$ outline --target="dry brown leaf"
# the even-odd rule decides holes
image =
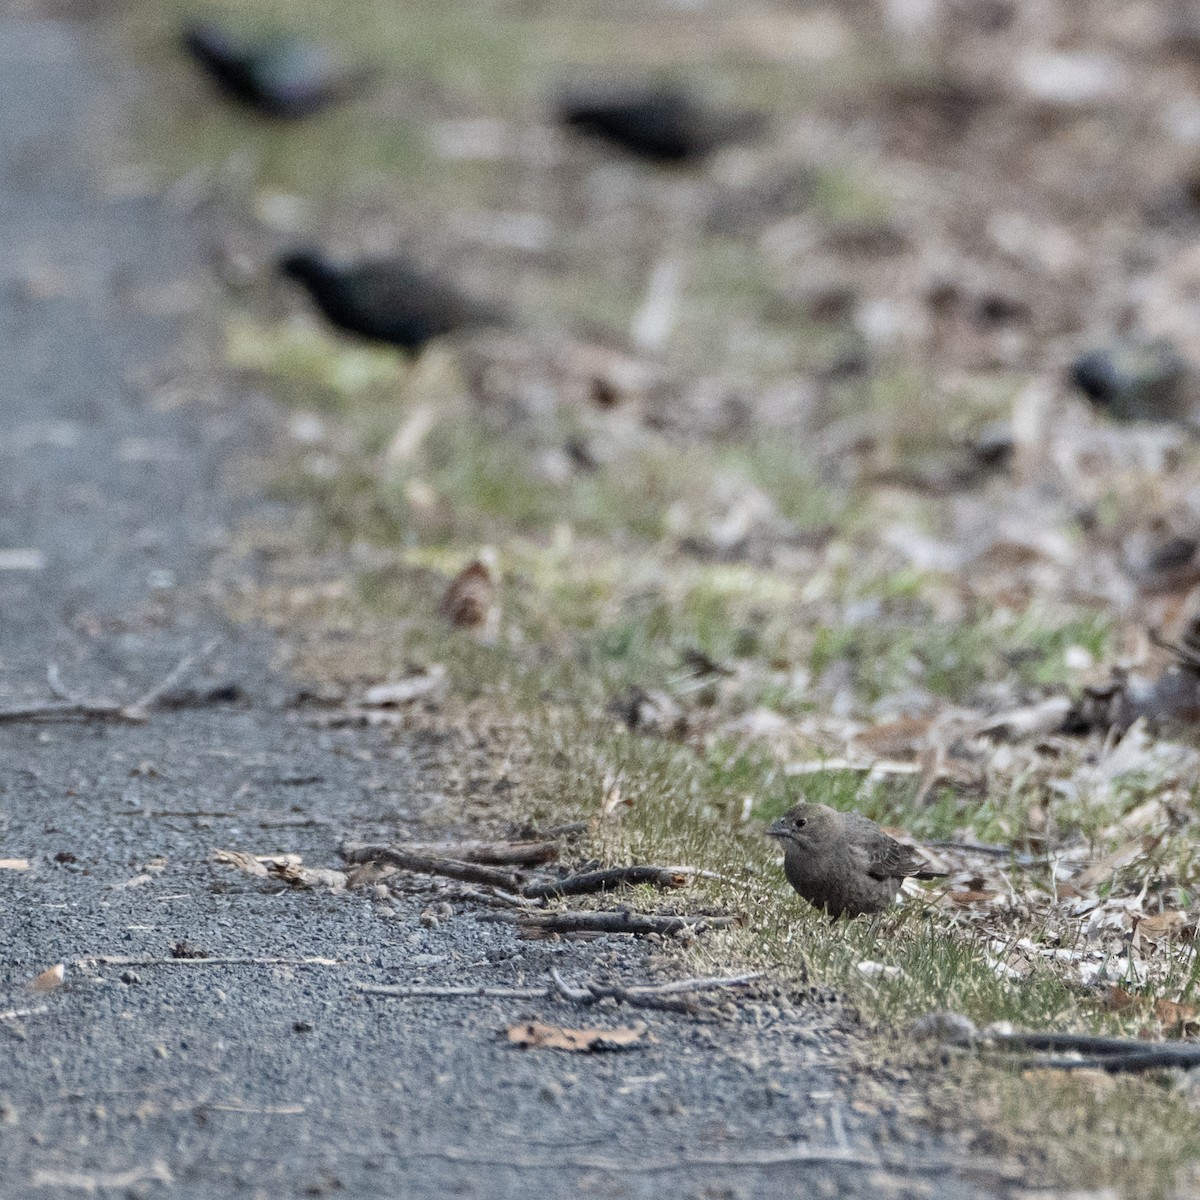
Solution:
[[[344,872],[332,869],[307,867],[297,863],[288,863],[271,863],[268,868],[270,876],[281,880],[296,888],[303,889],[324,887],[335,893],[343,891],[347,888],[347,876]]]
[[[897,758],[907,755],[916,756],[926,747],[926,738],[932,724],[932,720],[925,718],[903,718],[869,728],[856,734],[853,740],[857,748],[882,758]]]
[[[264,878],[269,875],[267,867],[254,856],[243,852],[220,849],[215,849],[212,856],[218,861],[233,866],[250,875]]]
[[[547,1048],[581,1052],[593,1052],[623,1049],[640,1041],[646,1033],[646,1027],[642,1025],[609,1029],[572,1029],[535,1022],[528,1022],[511,1026],[507,1032],[508,1042],[528,1048]]]
[[[1134,995],[1119,985],[1111,985],[1107,993],[1104,1002],[1104,1008],[1112,1012],[1122,1012],[1142,1004],[1144,998]]]
[[[398,873],[398,868],[390,864],[373,861],[352,866],[346,874],[346,886],[349,891],[362,887],[372,886],[393,875]]]
[[[7,859],[0,859],[0,870],[9,870],[24,871],[30,869],[30,863],[28,859],[22,858],[9,858]]]
[[[251,855],[244,852],[218,849],[213,852],[216,860],[235,867],[253,877],[278,879],[296,888],[311,888],[326,887],[335,892],[344,891],[347,885],[347,874],[339,870],[304,866],[299,855],[292,853],[276,855]]]
[[[1154,1004],[1155,1015],[1168,1029],[1181,1035],[1195,1033],[1197,1026],[1197,1018],[1200,1012],[1196,1005],[1183,1003],[1159,998]]]
[[[614,783],[604,794],[601,804],[601,815],[607,817],[613,814],[622,803],[628,804],[629,802],[624,796],[620,783]]]
[[[500,615],[497,582],[490,561],[490,556],[481,554],[452,580],[439,605],[439,614],[456,627],[468,630],[481,641],[492,642],[498,632]]]
[[[1180,911],[1168,911],[1140,918],[1136,928],[1139,936],[1156,942],[1169,939],[1177,941],[1192,940],[1196,932],[1196,920],[1185,913]]]
[[[1072,880],[1075,887],[1085,891],[1111,878],[1116,872],[1125,868],[1142,858],[1156,847],[1162,837],[1151,839],[1134,838],[1113,852],[1094,863]]]
[[[65,967],[62,962],[45,970],[26,982],[26,988],[31,991],[43,994],[53,991],[62,985],[65,975]]]

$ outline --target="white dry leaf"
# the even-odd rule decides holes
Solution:
[[[439,418],[438,410],[432,404],[418,404],[411,411],[394,436],[385,453],[385,462],[391,466],[401,466],[411,463],[417,456],[425,440],[436,424]]]
[[[1051,696],[1037,703],[1023,706],[1000,713],[984,722],[979,728],[979,733],[984,736],[1001,737],[1013,740],[1034,736],[1042,736],[1058,731],[1071,709],[1072,702],[1068,696]]]
[[[870,960],[864,960],[856,963],[856,969],[867,978],[897,979],[902,977],[904,973],[901,967],[895,965],[882,963]]]
[[[1166,828],[1169,823],[1170,815],[1161,798],[1156,796],[1142,803],[1126,814],[1118,821],[1101,832],[1100,837],[1105,840],[1144,834],[1155,827]]]
[[[1140,719],[1129,728],[1116,746],[1103,757],[1095,769],[1096,777],[1110,783],[1125,775],[1136,773],[1159,779],[1170,777],[1193,780],[1200,778],[1200,752],[1181,743],[1159,740],[1151,737],[1144,719]]]
[[[819,774],[828,772],[859,771],[865,774],[869,772],[874,764],[867,760],[830,757],[813,760],[787,763],[784,768],[784,774],[788,776],[803,776]]]
[[[154,876],[143,873],[122,881],[111,884],[112,890],[128,890],[140,887],[146,884],[153,882]]]
[[[373,686],[363,695],[361,703],[367,707],[393,707],[403,705],[439,690],[445,682],[446,670],[444,664],[434,663],[400,680]]]
[[[1083,106],[1114,99],[1125,89],[1128,77],[1120,62],[1113,56],[1094,53],[1033,51],[1022,56],[1015,65],[1016,82],[1032,100],[1065,107]]]
[[[782,737],[791,731],[791,724],[786,717],[773,710],[761,707],[749,711],[733,721],[728,722],[722,727],[722,731],[737,737],[752,739],[773,739]]]
[[[1128,956],[1107,957],[1097,962],[1088,962],[1080,964],[1078,975],[1079,980],[1085,987],[1094,987],[1100,984],[1113,983],[1124,985],[1145,983],[1147,976],[1147,969],[1145,963],[1139,960],[1131,961]]]
[[[994,973],[1002,978],[1017,981],[1021,980],[1025,977],[1024,973],[1009,964],[990,955],[985,954],[984,958],[986,964]]]
[[[1085,935],[1089,941],[1101,940],[1106,934],[1119,933],[1123,938],[1133,932],[1135,916],[1141,914],[1141,899],[1134,900],[1110,900],[1093,910],[1083,928]]]

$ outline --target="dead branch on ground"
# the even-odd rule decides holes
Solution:
[[[439,857],[393,846],[368,846],[344,844],[339,851],[347,861],[353,863],[384,862],[406,870],[424,874],[439,875],[465,882],[489,885],[511,893],[519,891],[523,883],[518,873],[476,863]]]
[[[520,933],[533,936],[569,933],[612,933],[642,935],[652,934],[671,935],[684,932],[695,934],[714,928],[730,927],[741,923],[740,916],[706,916],[652,915],[617,910],[596,912],[570,911],[555,913],[495,913],[479,914],[478,920],[515,924]]]
[[[698,993],[743,987],[762,976],[761,971],[723,978],[713,977],[687,979],[663,984],[628,985],[602,984],[590,981],[579,984],[568,983],[557,971],[551,971],[553,985],[538,987],[518,987],[483,985],[449,986],[423,985],[379,985],[363,983],[353,984],[355,990],[369,994],[400,998],[449,998],[561,999],[587,1006],[608,998],[633,1006],[688,1012],[695,1011],[694,1001],[688,998]]]
[[[1016,1051],[1046,1052],[1045,1056],[1032,1055],[1029,1064],[1041,1068],[1067,1070],[1098,1069],[1111,1073],[1138,1072],[1165,1069],[1189,1069],[1200,1065],[1200,1044],[1180,1042],[1152,1044],[1141,1040],[1051,1032],[1018,1033],[994,1035],[991,1040],[998,1048]],[[1081,1056],[1076,1058],[1061,1057],[1072,1052]]]
[[[638,865],[586,872],[557,880],[529,884],[521,889],[521,894],[528,899],[544,899],[560,896],[591,894],[624,886],[647,884],[668,888],[684,887],[692,872],[687,868]]]
[[[453,843],[407,843],[402,847],[346,842],[341,849],[342,856],[351,862],[386,861],[385,853],[396,850],[437,859],[496,865],[533,866],[555,861],[561,851],[558,841],[535,841],[499,842],[468,841]]]

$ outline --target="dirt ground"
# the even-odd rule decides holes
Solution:
[[[0,109],[4,114],[0,225],[5,246],[0,523],[2,629],[0,707],[46,700],[49,663],[72,692],[132,700],[215,637],[220,643],[178,686],[192,691],[139,725],[112,720],[0,725],[0,859],[27,860],[27,869],[0,869],[0,1191],[7,1195],[520,1196],[584,1192],[616,1196],[758,1197],[883,1195],[954,1198],[1014,1194],[1038,1182],[1037,1163],[1014,1161],[975,1129],[934,1130],[918,1086],[876,1065],[848,1010],[818,990],[786,997],[768,982],[701,1018],[543,1000],[381,998],[356,991],[358,983],[527,984],[550,976],[644,982],[681,970],[674,956],[634,940],[524,941],[444,891],[334,894],[277,887],[214,861],[215,849],[302,854],[306,863],[333,864],[343,836],[420,836],[445,784],[436,745],[382,728],[321,728],[309,718],[270,635],[230,623],[212,603],[236,521],[280,522],[276,504],[243,485],[235,462],[269,443],[281,420],[268,401],[222,373],[213,349],[215,289],[203,262],[208,220],[160,195],[123,195],[105,171],[123,117],[79,27],[58,20],[0,18]],[[504,1031],[528,1020],[608,1027],[645,1023],[645,1037],[620,1053],[575,1054],[510,1046]],[[60,962],[65,982],[43,995],[23,981]]]

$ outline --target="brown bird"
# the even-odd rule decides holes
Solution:
[[[855,813],[841,812],[824,805],[800,803],[786,812],[768,828],[767,835],[783,843],[785,873],[791,886],[810,903],[825,910],[831,916],[853,916],[884,911],[894,902],[904,878],[932,879],[943,873],[929,870],[910,849],[885,833],[874,821]]]

